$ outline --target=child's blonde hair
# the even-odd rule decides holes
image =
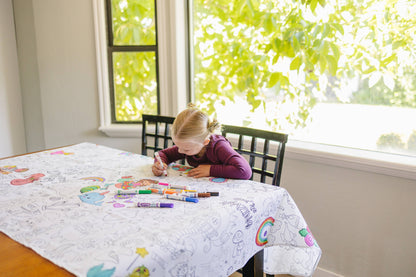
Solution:
[[[193,103],[188,104],[188,108],[178,114],[173,123],[172,128],[172,135],[175,139],[186,140],[190,140],[201,143],[211,135],[220,125],[216,120],[210,121],[209,117],[198,109],[196,107]]]

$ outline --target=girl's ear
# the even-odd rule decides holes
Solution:
[[[210,139],[208,138],[206,138],[203,143],[204,146],[208,145],[210,141]]]

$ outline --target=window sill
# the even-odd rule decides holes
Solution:
[[[295,159],[328,165],[346,168],[398,177],[416,180],[416,157],[384,153],[329,145],[290,140],[287,144],[285,157],[291,159]]]
[[[292,159],[296,159],[311,162],[369,172],[416,180],[416,159],[415,157],[383,153],[335,146],[312,143],[293,140],[288,141],[285,153],[285,158]],[[109,124],[111,125],[102,126],[98,129],[110,137],[125,138],[141,138],[141,131],[142,129],[140,124]]]
[[[141,124],[109,124],[111,125],[100,126],[98,130],[106,134],[107,136],[117,138],[141,138],[142,133],[142,128]]]

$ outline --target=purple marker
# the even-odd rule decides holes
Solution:
[[[174,204],[172,203],[137,203],[137,207],[152,208],[173,208],[174,206]]]

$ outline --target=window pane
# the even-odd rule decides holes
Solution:
[[[155,24],[155,10],[154,1],[146,0],[148,1],[138,0],[111,0],[112,10],[113,41],[113,45],[156,45]]]
[[[114,52],[113,57],[114,83],[114,94],[115,116],[116,121],[140,121],[142,113],[157,114],[157,89],[156,66],[155,52]]]
[[[216,114],[220,122],[286,132],[292,139],[387,152],[416,155],[416,126],[414,122],[416,115],[416,16],[416,2],[411,0],[389,1],[380,0],[374,1],[351,0],[343,1],[281,1],[267,0],[247,1],[211,0],[208,5],[206,0],[194,0],[192,5],[193,27],[193,79],[196,104],[211,114]],[[326,2],[324,7],[319,4]]]

